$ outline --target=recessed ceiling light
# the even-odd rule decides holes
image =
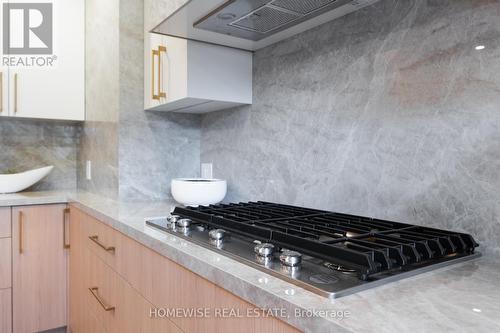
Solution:
[[[479,45],[474,48],[477,50],[481,50],[485,49],[485,46],[483,45]]]

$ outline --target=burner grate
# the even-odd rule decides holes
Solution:
[[[182,208],[178,206],[174,212],[179,215],[188,217],[199,223],[207,224],[213,227],[223,228],[230,232],[265,242],[270,242],[280,247],[298,251],[357,272],[359,278],[366,280],[372,275],[395,269],[401,269],[410,264],[421,263],[459,254],[472,254],[478,245],[470,235],[466,234],[407,224],[364,217],[259,201],[255,202]]]

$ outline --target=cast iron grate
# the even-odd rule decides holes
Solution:
[[[196,223],[206,224],[211,227],[222,228],[232,233],[264,242],[270,242],[277,246],[298,251],[306,255],[340,265],[356,271],[360,279],[366,280],[373,275],[393,270],[402,269],[406,266],[422,263],[428,263],[441,258],[449,256],[472,254],[478,245],[471,235],[432,228],[364,217],[259,201],[254,202],[193,207],[176,207],[174,213],[191,219]]]

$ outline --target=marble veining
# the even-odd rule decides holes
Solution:
[[[500,245],[500,142],[500,0],[382,0],[376,4],[256,52],[254,56],[254,105],[205,115],[202,124],[201,161],[214,163],[215,176],[228,180],[229,189],[227,201],[265,200],[369,216],[468,232],[481,242],[481,251],[499,251]],[[485,45],[484,50],[476,50],[477,45]]]
[[[81,132],[81,125],[76,123],[25,119],[10,119],[0,116],[0,174],[9,170],[21,172],[50,165],[54,165],[54,170],[47,176],[28,190],[34,191],[59,190],[75,190],[77,185],[77,155]]]
[[[145,201],[170,197],[170,179],[177,177],[192,177],[198,174],[200,154],[201,120],[200,116],[166,113],[144,112],[143,95],[144,70],[143,66],[145,21],[153,11],[157,15],[166,15],[177,8],[177,4],[169,1],[129,0],[99,1],[92,0],[87,2],[87,107],[88,119],[85,123],[78,161],[78,184],[80,189],[109,197]],[[91,160],[93,164],[93,180],[85,180],[85,160]],[[161,11],[152,10],[161,2]]]

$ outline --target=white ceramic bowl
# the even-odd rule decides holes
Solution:
[[[54,166],[46,166],[48,167],[41,168],[20,173],[12,174],[0,174],[0,193],[13,193],[21,191],[33,185],[49,174],[53,170]]]
[[[171,192],[174,199],[181,204],[188,206],[210,205],[221,202],[224,198],[227,192],[227,183],[225,180],[215,179],[191,178],[180,178],[171,180]]]

